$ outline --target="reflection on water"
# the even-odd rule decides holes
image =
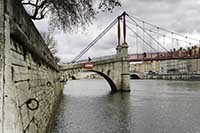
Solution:
[[[58,114],[56,115],[55,124],[52,130],[52,133],[77,133],[81,132],[86,133],[154,133],[200,133],[200,82],[196,81],[193,82],[189,81],[176,81],[136,80],[131,81],[131,93],[120,93],[110,94],[110,86],[103,80],[77,80],[68,82],[64,91],[63,99],[58,110]]]

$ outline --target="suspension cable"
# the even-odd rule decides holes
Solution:
[[[136,47],[136,53],[138,53],[138,39],[136,34],[135,33],[136,41],[135,39]],[[136,33],[138,33],[138,28],[136,24]]]
[[[153,27],[155,27],[160,30],[170,33],[173,33],[171,34],[176,35],[182,37],[186,37],[187,39],[191,39],[191,40],[200,42],[200,40],[195,39],[187,36],[182,35],[178,33],[172,32],[168,30],[161,28],[150,23],[136,17],[130,15],[126,13],[126,14],[131,21],[138,27],[143,31],[143,38],[127,25],[127,28],[135,34],[139,39],[143,41],[143,45],[145,43],[151,48],[155,51],[157,52],[157,50],[153,47],[146,41],[145,41],[144,37],[144,33],[145,33],[158,45],[166,51],[169,52],[165,47],[161,45],[158,39],[158,41],[150,34],[145,30],[148,30],[152,32],[152,30],[145,27],[145,24],[149,25]],[[82,50],[72,61],[72,63],[74,63],[78,60],[92,47],[107,33],[108,33],[113,26],[117,23],[118,19],[114,19],[111,23],[111,24],[106,27],[94,40],[87,45],[87,47]],[[138,20],[143,23],[143,26],[139,25],[135,20]],[[157,33],[159,38],[159,34],[162,35],[161,33]],[[175,39],[182,42],[185,42],[181,40]],[[167,35],[163,35],[164,37],[168,37]],[[170,38],[174,39],[176,38],[172,37]],[[190,45],[194,43],[189,43]],[[187,41],[187,40],[185,41],[186,43]]]
[[[141,27],[136,21],[127,14],[128,17],[136,24],[137,24],[140,29],[144,31],[142,32],[144,32],[151,38],[160,46],[166,51],[169,52],[166,48],[161,45],[158,41],[147,32],[146,31],[146,30]]]
[[[156,52],[158,51],[150,45],[152,44],[150,44],[146,41],[138,34],[127,25],[126,25],[128,29],[132,32],[141,40],[151,48]]]
[[[160,40],[159,35],[159,27],[157,27],[157,39],[160,44],[159,38]],[[158,45],[158,50],[159,52],[160,48]]]
[[[199,43],[199,42],[195,44],[196,43],[192,43],[188,41],[187,42],[183,40],[175,38],[174,36],[172,37],[171,37],[168,35],[163,34],[159,32],[157,32],[145,27],[144,29],[147,31],[149,31],[153,33],[156,33],[161,36],[165,35],[166,38],[178,40],[183,43],[191,43],[193,45],[198,45]],[[127,23],[129,23],[133,25],[137,25],[136,24],[130,21],[127,21]],[[175,35],[174,32],[171,32],[171,34]],[[159,28],[158,26],[157,28]],[[185,39],[185,38],[184,37],[184,39]],[[159,41],[158,40],[158,42],[159,42]]]
[[[81,51],[80,54],[75,57],[72,61],[72,63],[74,63],[79,59],[93,46],[108,32],[117,22],[117,19],[114,19],[111,23],[111,24],[106,27],[94,40],[90,43],[89,44],[86,48]]]
[[[186,36],[179,33],[173,32],[163,28],[155,25],[149,22],[145,21],[144,20],[134,16],[127,14],[128,15],[133,18],[141,22],[145,22],[146,24],[151,26],[154,27],[158,28],[163,31],[170,33],[174,33],[172,34],[180,36],[182,37],[184,37]],[[187,36],[187,38],[192,40],[200,42],[200,40]]]

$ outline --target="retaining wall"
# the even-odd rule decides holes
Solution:
[[[172,80],[183,80],[192,81],[196,81],[194,80],[199,81],[200,79],[200,74],[151,74],[153,75],[149,74],[145,77],[148,79],[157,79]]]
[[[3,75],[4,75],[3,73],[4,69],[3,71],[4,65],[4,42],[3,44],[4,39],[2,38],[4,38],[3,33],[4,35],[4,27],[3,29],[4,25],[3,27],[4,23],[4,16],[3,18],[4,12],[4,1],[0,0],[0,132],[2,132],[2,125],[3,127],[2,123],[3,124],[2,120],[3,112],[2,107],[3,109]]]
[[[57,65],[54,59],[38,31],[35,27],[33,23],[29,18],[24,9],[20,3],[20,0],[0,0],[0,49],[1,47],[0,56],[0,64],[1,62],[0,71],[0,87],[1,85],[0,92],[0,126],[0,132],[5,133],[45,133],[48,129],[54,114],[54,112],[62,95],[63,83],[60,82],[60,76]]]

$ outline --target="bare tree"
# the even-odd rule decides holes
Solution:
[[[48,14],[49,14],[50,20],[50,24],[51,28],[56,27],[65,31],[67,30],[71,30],[73,26],[81,26],[90,23],[92,18],[94,18],[96,12],[94,8],[95,2],[98,0],[21,0],[26,9],[28,9],[27,11],[30,17],[34,20],[38,20],[42,19]],[[122,6],[118,0],[99,0],[98,5],[98,10],[105,11],[112,11],[114,7],[118,6]]]
[[[56,63],[60,62],[60,58],[56,56],[57,50],[56,49],[57,41],[55,40],[53,35],[49,32],[41,32],[41,35],[45,42],[45,43],[54,57],[56,62],[58,62]]]
[[[41,35],[45,42],[45,43],[48,47],[52,54],[55,55],[57,52],[56,48],[55,48],[57,44],[56,40],[55,40],[53,35],[49,32],[41,32]]]

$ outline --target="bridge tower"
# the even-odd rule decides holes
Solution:
[[[126,12],[125,12],[120,16],[118,18],[118,44],[116,50],[116,56],[117,60],[116,65],[116,72],[113,77],[114,80],[116,84],[117,89],[121,91],[126,91],[124,92],[130,91],[130,74],[129,69],[128,52],[128,45],[126,41],[126,20],[125,15],[126,17]],[[122,18],[123,20],[123,40],[124,38],[122,45],[121,43],[121,39],[120,22]]]

